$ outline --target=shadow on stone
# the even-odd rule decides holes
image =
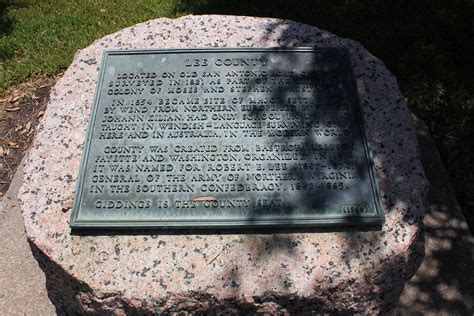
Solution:
[[[141,231],[133,233],[112,235],[70,235],[60,205],[62,196],[56,197],[49,187],[38,188],[34,176],[27,175],[23,197],[24,201],[38,200],[44,189],[51,193],[51,203],[44,205],[40,203],[34,214],[30,214],[29,205],[23,206],[25,225],[30,228],[32,249],[47,274],[50,296],[55,304],[62,305],[58,310],[95,313],[116,311],[131,314],[152,312],[159,313],[188,312],[258,313],[263,311],[305,313],[315,312],[326,313],[384,312],[390,310],[396,302],[405,282],[416,270],[423,254],[422,223],[426,183],[419,164],[416,140],[402,137],[415,135],[412,120],[394,80],[385,68],[356,42],[341,39],[311,27],[287,21],[247,19],[250,29],[256,25],[266,27],[260,38],[246,40],[239,36],[238,43],[276,44],[283,46],[327,45],[333,47],[347,46],[353,53],[352,59],[359,67],[354,75],[361,84],[358,89],[362,95],[365,122],[370,128],[368,138],[375,156],[382,201],[388,220],[378,231],[356,228],[325,231],[298,229],[292,232],[274,230],[264,234],[259,229],[247,234],[220,231],[205,235],[201,231],[181,236],[174,232]],[[237,17],[199,17],[193,16],[172,22],[168,20],[151,22],[137,26],[151,30],[171,28],[178,32],[171,23],[179,23],[180,30],[198,23],[223,29],[230,24],[236,29],[242,27]],[[56,164],[51,168],[46,160],[58,150],[58,156],[69,154],[60,146],[48,152],[48,156],[40,161],[42,170],[49,170],[48,179],[54,185],[64,185],[55,178],[64,179],[64,170],[55,176]],[[116,42],[124,40],[119,33],[94,44],[116,48]],[[89,58],[101,50],[84,49],[76,58]],[[196,42],[203,46],[212,46],[212,38]],[[81,65],[87,72],[96,71],[96,66]],[[171,34],[174,44],[185,37]],[[76,157],[80,147],[68,145]],[[73,185],[69,183],[62,192],[71,193]],[[197,45],[186,33],[187,45]],[[70,76],[77,64],[77,59],[66,74]],[[145,44],[131,41],[126,47]],[[57,206],[59,214],[47,213]],[[61,91],[55,90],[60,101]],[[112,293],[101,293],[105,288]],[[66,132],[71,125],[64,124]],[[53,110],[60,105],[54,102]],[[38,162],[32,160],[31,168]]]
[[[420,0],[402,2],[344,1],[328,1],[324,0],[291,2],[280,0],[269,2],[261,0],[249,2],[216,0],[198,1],[183,0],[176,5],[175,13],[188,12],[194,14],[225,14],[284,18],[316,26],[336,34],[359,41],[371,52],[381,59],[397,76],[403,84],[403,90],[411,108],[423,119],[430,122],[429,128],[440,150],[444,165],[455,188],[457,197],[473,234],[474,232],[474,212],[472,180],[469,175],[472,168],[474,145],[474,132],[472,102],[474,79],[470,72],[473,67],[472,22],[473,2],[468,0],[458,0],[453,2]]]

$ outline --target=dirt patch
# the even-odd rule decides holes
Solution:
[[[49,99],[49,93],[52,87],[62,74],[54,76],[38,76],[27,80],[6,90],[0,97],[0,197],[3,196],[8,189],[12,178],[21,160],[31,144],[35,133],[37,124],[43,115]]]

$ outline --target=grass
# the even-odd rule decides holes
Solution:
[[[175,17],[186,14],[226,14],[276,17],[290,19],[319,27],[341,36],[352,38],[360,42],[372,53],[381,59],[398,78],[403,93],[413,111],[427,122],[441,152],[443,160],[464,210],[474,224],[474,77],[471,73],[474,69],[474,3],[470,0],[392,0],[382,1],[360,0],[302,0],[298,1],[286,0],[242,0],[238,1],[224,0],[104,1],[85,0],[81,1],[29,1],[10,3],[0,0],[0,69],[0,92],[10,85],[36,74],[54,74],[68,67],[76,50],[88,45],[97,38],[142,21],[160,17]]]
[[[17,83],[35,74],[54,74],[66,68],[70,64],[75,53],[79,49],[87,46],[94,40],[108,34],[137,23],[158,17],[175,17],[174,11],[175,1],[171,0],[157,1],[95,1],[91,0],[71,1],[64,0],[34,1],[10,1],[0,0],[4,2],[0,6],[0,36],[0,93],[4,91],[9,85]]]

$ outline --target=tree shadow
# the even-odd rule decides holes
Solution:
[[[7,0],[1,0],[0,3],[0,37],[1,37],[5,36],[11,32],[12,28],[12,22],[11,18],[7,15],[9,7],[11,6],[11,2]],[[5,46],[4,48],[3,44],[1,48],[0,46],[0,60],[5,60],[13,57],[14,54],[11,49],[9,49]]]
[[[1,0],[0,3],[0,36],[4,36],[10,33],[12,29],[12,20],[7,14],[9,9],[13,4],[13,2],[8,0]]]
[[[474,148],[474,115],[471,98],[474,94],[474,79],[470,72],[474,67],[474,45],[473,2],[466,0],[458,0],[449,2],[438,0],[432,1],[426,0],[375,2],[366,0],[362,1],[326,1],[322,0],[293,2],[278,0],[270,2],[264,1],[234,1],[212,0],[193,1],[183,0],[175,8],[175,12],[198,14],[221,14],[284,18],[316,26],[332,33],[359,41],[371,52],[383,61],[398,78],[409,105],[421,118],[430,123],[429,127],[436,141],[451,180],[455,185],[457,195],[472,232],[474,232],[474,212],[472,190],[472,185],[466,186],[465,182],[472,182],[468,175],[472,167]]]
[[[14,21],[9,14],[9,10],[15,8],[19,8],[27,6],[26,2],[22,1],[4,0],[0,0],[0,37],[4,37],[9,35],[12,31],[14,26]],[[10,59],[14,57],[15,53],[13,49],[7,45],[2,45],[0,48],[0,61]]]
[[[373,302],[378,302],[382,311],[388,311],[393,308],[403,287],[401,280],[408,280],[415,272],[421,262],[423,245],[422,236],[422,231],[417,231],[410,251],[405,254],[397,254],[378,263],[384,268],[375,279],[369,280],[368,275],[372,276],[369,271],[360,271],[360,278],[348,279],[342,282],[338,277],[338,266],[328,266],[327,270],[334,274],[329,273],[314,290],[323,296],[327,296],[328,302],[348,294],[347,288],[368,286],[380,289],[376,292],[367,293]],[[412,214],[413,210],[407,209],[394,209],[399,203],[403,204],[403,199],[413,192],[405,192],[399,196],[397,194],[402,187],[404,182],[410,179],[409,172],[404,168],[413,167],[408,163],[403,168],[397,169],[389,162],[392,148],[399,150],[404,140],[395,138],[391,143],[385,145],[386,151],[380,150],[378,143],[374,147],[379,149],[376,155],[380,162],[380,167],[389,176],[384,179],[379,179],[382,190],[387,193],[381,198],[386,212],[398,212],[402,215],[400,219],[400,226],[402,231],[405,225],[420,225],[421,217]],[[386,241],[382,242],[385,231],[364,232],[355,228],[334,232],[336,236],[345,238],[346,243],[340,245],[340,257],[334,258],[338,263],[342,262],[351,268],[351,259],[356,258],[370,265],[375,265],[377,249],[387,247]],[[298,234],[282,236],[270,235],[263,241],[259,235],[259,246],[255,260],[265,262],[271,259],[273,253],[287,252],[294,260],[298,260],[297,250],[299,243]],[[311,42],[311,29],[301,29],[292,25],[281,25],[277,24],[268,26],[267,30],[269,35],[276,29],[280,29],[278,42],[282,46],[308,46]],[[316,115],[310,116],[309,120],[300,111],[293,111],[294,117],[299,118],[300,122],[311,125],[322,124],[321,118]],[[280,274],[272,277],[282,281],[281,289],[291,288],[287,272],[283,266]],[[402,107],[397,107],[393,114],[400,115],[400,119],[406,118],[410,122],[409,112]],[[315,309],[319,312],[346,312],[330,306],[320,306]],[[303,201],[311,203],[315,195],[309,193],[294,199],[299,202]],[[238,284],[239,278],[235,273],[235,268],[228,273],[228,278]],[[341,101],[339,97],[328,101],[327,106],[334,107]],[[315,141],[308,136],[303,143],[311,144]],[[277,99],[281,99],[280,91],[271,95]],[[296,169],[290,168],[288,174],[299,173]],[[289,136],[285,142],[290,143],[296,141]],[[253,239],[253,236],[243,235],[243,239]],[[418,157],[409,157],[405,157],[412,162]],[[337,159],[333,160],[329,159],[329,163],[338,163]],[[302,297],[295,297],[295,302],[301,301]],[[312,182],[305,178],[308,174],[303,174],[304,181]],[[254,221],[255,217],[249,216],[248,221]],[[253,114],[261,114],[264,112],[256,110]],[[272,289],[268,288],[266,293],[272,293]],[[311,267],[308,267],[308,274],[311,275]],[[357,311],[360,306],[355,308],[351,312]],[[415,178],[422,180],[418,174]],[[381,74],[373,74],[374,78]],[[421,204],[415,207],[423,208]],[[290,212],[296,210],[290,207]],[[334,95],[326,96],[331,99]],[[401,242],[408,242],[402,238]],[[384,111],[390,112],[390,108]],[[238,288],[234,292],[238,294]]]
[[[175,8],[175,12],[187,12],[195,14],[222,14],[282,18],[304,23],[328,30],[332,33],[359,41],[370,51],[383,60],[399,79],[417,78],[421,75],[424,79],[435,81],[439,80],[446,81],[453,79],[458,83],[464,83],[466,87],[472,87],[473,79],[467,66],[472,64],[473,49],[472,45],[473,27],[472,22],[473,2],[464,0],[459,0],[451,2],[422,0],[397,2],[393,1],[380,3],[366,0],[362,1],[327,1],[321,0],[292,2],[280,0],[270,2],[261,0],[253,1],[236,1],[214,0],[193,1],[183,0]]]

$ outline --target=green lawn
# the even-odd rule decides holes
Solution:
[[[35,74],[54,74],[66,68],[71,62],[73,56],[78,49],[88,46],[91,42],[100,37],[137,23],[158,17],[174,17],[175,0],[153,1],[98,1],[85,0],[15,1],[0,0],[3,4],[0,17],[0,82],[0,94],[7,86],[21,81]]]
[[[381,59],[396,76],[412,110],[427,122],[442,154],[444,161],[463,207],[474,218],[474,75],[474,2],[470,0],[397,0],[378,1],[366,0],[302,0],[298,1],[286,0],[242,0],[238,1],[226,0],[98,1],[85,0],[79,1],[53,0],[45,1],[16,1],[0,0],[0,92],[10,85],[36,74],[54,74],[68,67],[76,50],[87,46],[95,39],[136,23],[159,17],[175,17],[189,13],[196,14],[226,14],[277,17],[290,19],[320,27],[338,35],[358,40],[372,53]]]

